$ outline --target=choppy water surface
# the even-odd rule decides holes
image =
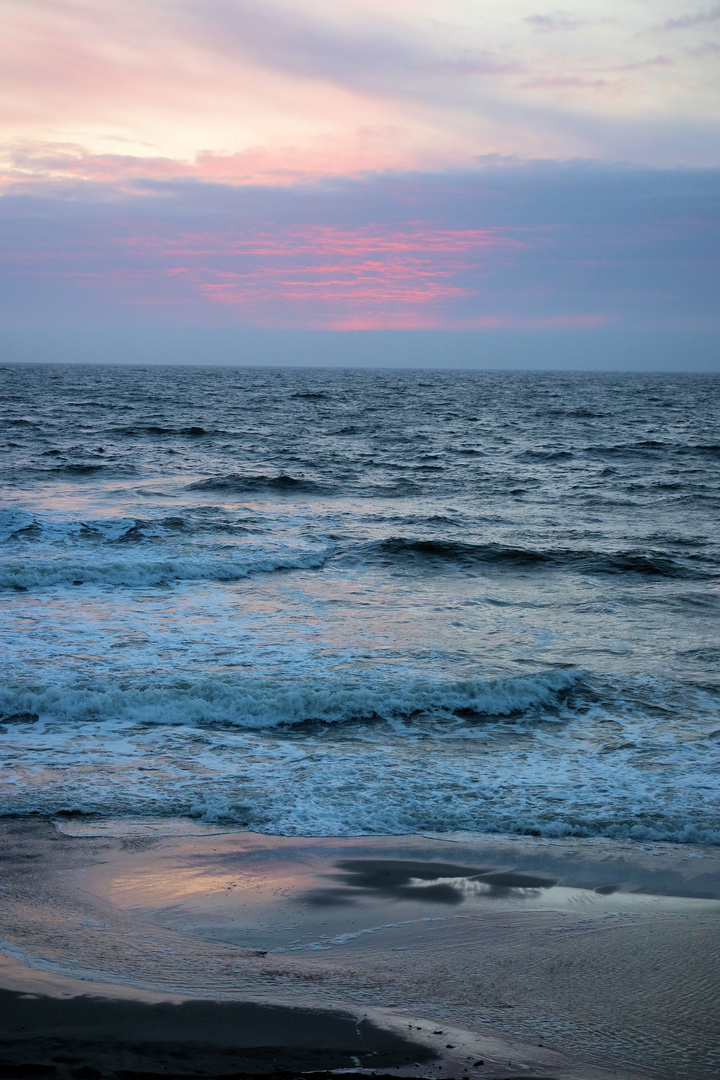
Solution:
[[[192,816],[266,831],[308,835],[499,830],[719,842],[720,687],[718,683],[720,591],[720,380],[713,376],[523,374],[9,366],[0,371],[1,456],[0,573],[3,637],[0,811]]]

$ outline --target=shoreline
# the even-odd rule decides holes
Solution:
[[[712,1014],[719,990],[720,849],[674,845],[496,836],[298,838],[215,830],[187,822],[52,821],[0,819],[5,872],[0,982],[9,1019],[0,1024],[0,1071],[35,1064],[62,1080],[87,1067],[86,1077],[195,1076],[392,1068],[393,1075],[498,1077],[516,1075],[583,1080],[605,1077],[710,1080],[720,1067],[720,1037]],[[143,1042],[144,1017],[163,1014],[167,1039]],[[223,1031],[223,1010],[234,1010],[233,1037],[207,1042],[209,1030]]]

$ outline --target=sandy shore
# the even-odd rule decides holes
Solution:
[[[0,993],[0,1077],[204,1077],[345,1069],[418,1076],[554,1077],[560,1080],[654,1077],[660,1080],[714,1080],[720,1073],[720,923],[720,851],[700,847],[501,837],[278,838],[200,828],[188,822],[0,821],[3,858]]]

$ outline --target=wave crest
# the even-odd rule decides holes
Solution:
[[[263,474],[249,475],[233,473],[211,477],[191,483],[185,487],[187,491],[230,492],[241,494],[250,494],[264,491],[278,493],[318,493],[324,490],[323,486],[314,481],[285,474],[272,476]]]
[[[589,550],[523,548],[496,542],[483,544],[450,540],[430,540],[393,537],[366,545],[365,550],[368,556],[395,563],[453,564],[462,566],[489,565],[499,567],[565,569],[597,574],[633,573],[641,575],[690,580],[703,579],[719,575],[697,565],[702,557],[693,554],[681,559],[657,550],[631,550],[608,552]]]
[[[156,724],[232,727],[261,730],[316,721],[337,724],[354,721],[401,720],[425,713],[436,717],[497,718],[535,715],[539,709],[554,708],[582,678],[580,674],[557,670],[530,676],[448,683],[425,680],[363,684],[358,682],[303,679],[287,682],[271,679],[210,680],[151,686],[123,686],[116,681],[80,682],[65,686],[50,686],[0,691],[1,715],[38,714],[41,719],[82,720],[120,720]]]
[[[317,569],[324,565],[331,553],[314,551],[297,552],[267,551],[232,558],[207,555],[203,557],[149,558],[130,557],[104,560],[38,559],[28,562],[12,561],[0,562],[0,589],[25,590],[55,586],[106,585],[140,587],[163,585],[173,581],[238,581],[256,574],[279,572],[298,569]]]

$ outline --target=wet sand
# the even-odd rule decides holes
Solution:
[[[235,1002],[187,1001],[182,1002],[122,1000],[81,995],[66,998],[35,996],[4,990],[0,992],[0,1036],[3,1046],[2,1075],[32,1075],[34,1065],[38,1076],[116,1075],[124,1078],[173,1075],[217,1077],[241,1073],[301,1072],[364,1067],[380,1070],[408,1063],[424,1064],[435,1057],[430,1048],[347,1013]]]
[[[208,829],[184,823],[5,820],[0,823],[3,865],[0,995],[0,1076],[97,1077],[201,1076],[359,1069],[413,1076],[555,1077],[559,1080],[646,1077],[705,1080],[720,1074],[720,923],[720,851],[683,846],[499,837],[278,838]]]

